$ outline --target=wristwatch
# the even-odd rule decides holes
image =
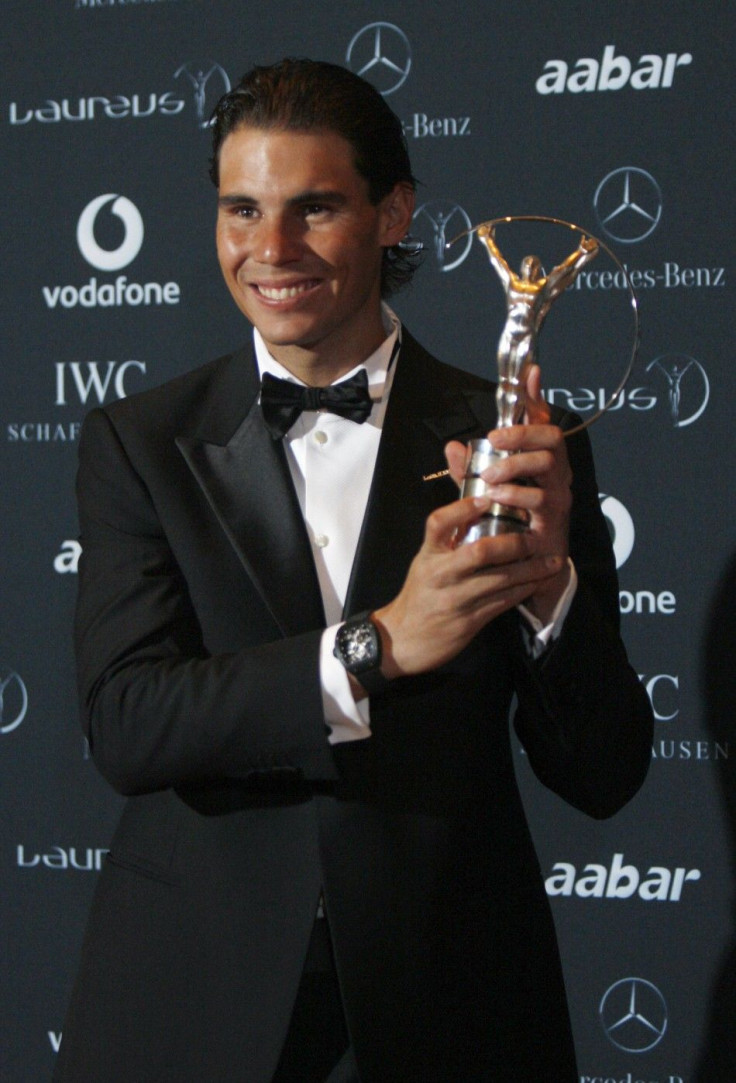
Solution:
[[[333,653],[349,673],[353,675],[371,696],[384,692],[391,682],[381,673],[382,649],[379,631],[367,611],[351,618],[339,627],[336,635]]]

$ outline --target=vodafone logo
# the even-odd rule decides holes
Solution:
[[[81,254],[90,265],[101,271],[117,271],[129,265],[139,253],[143,242],[144,234],[143,220],[136,206],[127,198],[113,193],[101,195],[90,202],[83,210],[77,225],[77,241]],[[95,237],[95,225],[98,215],[110,203],[110,212],[121,220],[124,228],[124,236],[120,245],[112,250],[101,248]]]
[[[28,707],[28,695],[26,687],[20,675],[14,670],[10,670],[0,667],[0,734],[8,734],[17,728],[23,721],[26,715]]]
[[[621,501],[612,496],[600,493],[599,498],[600,506],[606,521],[611,538],[614,554],[616,568],[620,569],[630,557],[634,547],[636,534],[633,520],[628,510]],[[638,590],[619,590],[619,607],[622,614],[652,614],[673,615],[676,610],[676,597],[671,590],[636,589]]]
[[[116,193],[106,193],[91,200],[82,210],[77,224],[76,238],[79,251],[90,266],[101,272],[116,272],[132,263],[140,252],[144,238],[143,219],[138,209],[130,199]],[[48,309],[99,308],[130,306],[157,306],[178,304],[182,295],[178,282],[130,282],[127,275],[117,274],[113,281],[98,280],[96,275],[81,285],[71,283],[42,286],[42,295]],[[107,229],[108,244],[118,241],[115,247],[102,247],[97,234],[104,233],[104,225]],[[110,241],[109,223],[116,218],[113,226],[117,233],[113,232],[114,241]],[[122,224],[122,239],[118,238]]]
[[[633,549],[635,537],[635,530],[633,521],[630,514],[623,504],[614,497],[599,493],[600,506],[611,531],[613,545],[617,569],[621,567],[628,559]]]

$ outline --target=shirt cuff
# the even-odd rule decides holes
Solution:
[[[533,658],[539,658],[549,644],[560,636],[566,617],[576,593],[578,582],[577,574],[572,560],[568,557],[567,561],[570,572],[570,577],[566,588],[559,600],[549,622],[545,625],[523,605],[516,607],[530,627],[524,625],[522,629],[527,648]]]
[[[334,656],[333,651],[336,633],[340,625],[329,626],[323,633],[320,646],[320,678],[325,722],[330,729],[329,743],[334,744],[363,739],[371,736],[369,696],[357,703],[353,697],[348,674],[341,662]]]

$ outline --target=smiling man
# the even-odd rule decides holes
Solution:
[[[382,300],[414,270],[405,240],[412,219],[415,186],[400,122],[370,84],[331,64],[288,60],[249,72],[215,110],[212,175],[218,189],[217,250],[227,287],[254,331],[246,347],[159,388],[88,414],[80,446],[79,499],[83,549],[76,634],[83,720],[93,757],[109,783],[129,798],[98,886],[55,1075],[71,1083],[480,1083],[542,1079],[574,1083],[576,1067],[552,920],[514,776],[508,713],[539,780],[575,807],[597,817],[612,815],[637,791],[647,771],[651,735],[650,706],[620,641],[614,564],[585,435],[562,438],[570,416],[548,414],[532,369],[526,423],[491,435],[497,446],[519,452],[498,466],[489,500],[459,500],[452,478],[440,476],[444,455],[458,481],[467,440],[494,429],[494,386],[434,360]],[[456,544],[492,500],[523,507],[531,514],[528,532]]]
[[[380,303],[380,272],[383,250],[400,242],[406,234],[413,210],[413,187],[400,183],[375,205],[370,201],[367,181],[356,172],[352,146],[334,131],[308,132],[241,127],[229,134],[219,153],[218,253],[225,280],[240,310],[258,329],[271,355],[294,375],[310,385],[333,383],[375,351],[385,338]]]

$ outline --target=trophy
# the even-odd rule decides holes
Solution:
[[[463,232],[449,242],[448,247],[464,236],[474,232],[487,249],[490,261],[498,275],[506,295],[506,321],[499,340],[497,353],[498,375],[497,401],[498,429],[520,423],[525,407],[525,389],[529,368],[537,362],[539,332],[552,305],[574,281],[581,270],[603,249],[624,276],[634,317],[634,339],[632,352],[622,379],[606,403],[590,419],[564,433],[566,437],[588,426],[612,405],[622,390],[630,374],[638,348],[639,330],[637,301],[627,270],[604,243],[574,224],[559,219],[541,216],[509,216],[482,223]],[[538,256],[528,255],[522,259],[518,274],[511,269],[496,241],[496,228],[500,223],[540,222],[569,228],[579,236],[578,247],[546,274]],[[524,510],[494,502],[486,514],[470,528],[463,539],[464,544],[483,537],[523,531],[528,527],[528,513]],[[480,475],[489,465],[513,453],[495,449],[487,438],[470,440],[461,497],[483,496],[489,487]]]

